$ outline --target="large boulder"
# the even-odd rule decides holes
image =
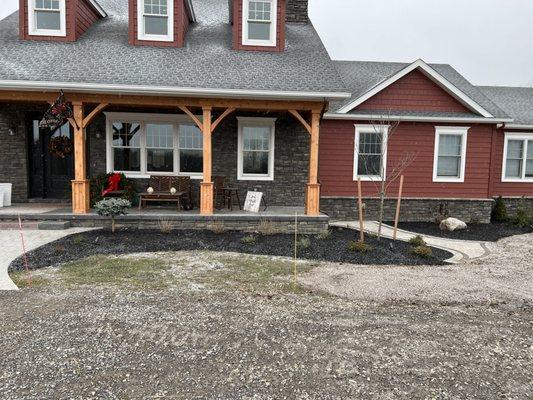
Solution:
[[[440,229],[444,231],[447,231],[452,232],[456,230],[463,230],[467,228],[467,224],[464,222],[458,219],[454,218],[447,218],[440,223]]]

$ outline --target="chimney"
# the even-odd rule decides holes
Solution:
[[[286,21],[289,22],[306,23],[309,21],[308,12],[308,0],[287,0],[286,15]]]

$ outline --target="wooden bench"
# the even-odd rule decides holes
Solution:
[[[192,207],[192,189],[190,177],[158,176],[151,176],[149,186],[154,189],[153,193],[144,192],[139,194],[139,211],[146,207],[148,202],[165,202],[176,203],[178,210],[182,208],[184,199],[186,199]],[[172,194],[171,192],[171,188],[176,189],[176,193]]]

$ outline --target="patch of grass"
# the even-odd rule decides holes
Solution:
[[[427,246],[427,244],[421,235],[417,235],[409,240],[408,243],[412,246],[414,247]]]
[[[161,233],[167,234],[171,232],[173,228],[172,222],[169,219],[165,218],[160,218],[158,221],[158,227]]]
[[[129,286],[141,289],[161,289],[169,287],[173,281],[172,275],[168,272],[171,266],[166,262],[153,258],[140,259],[132,258],[120,258],[105,256],[94,256],[61,265],[58,272],[62,280],[68,285],[106,285]]]
[[[420,246],[416,246],[411,248],[410,250],[411,254],[418,256],[422,258],[427,259],[432,258],[433,254],[432,249],[427,246],[424,245]]]
[[[308,237],[302,236],[303,237],[299,237],[297,241],[297,248],[302,250],[305,249],[309,248],[311,244],[310,240]]]
[[[85,237],[82,235],[77,235],[72,238],[72,243],[75,245],[80,245],[84,243],[85,241]]]
[[[254,245],[256,244],[256,240],[255,236],[251,235],[245,235],[241,240],[242,243],[248,245]]]
[[[257,231],[260,235],[265,236],[269,236],[274,235],[279,233],[279,230],[271,220],[263,220],[265,219],[261,220],[258,226]]]
[[[372,251],[373,251],[373,247],[371,246],[366,243],[358,241],[351,241],[350,243],[349,241],[347,248],[351,251],[362,253],[368,253]]]
[[[29,288],[28,275],[25,271],[17,271],[9,274],[10,277],[15,284],[19,289],[24,289]],[[38,275],[35,275],[34,272],[30,272],[31,278],[31,288],[45,286],[51,283],[50,280]]]
[[[325,229],[317,235],[317,239],[320,240],[326,240],[330,238],[332,234],[330,229]]]
[[[223,234],[227,232],[227,229],[222,222],[218,221],[215,222],[210,225],[210,226],[209,230],[218,235],[219,234]]]

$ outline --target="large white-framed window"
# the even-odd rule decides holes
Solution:
[[[277,42],[277,0],[243,0],[243,19],[242,23],[243,27],[242,45],[265,46],[275,47]]]
[[[275,125],[276,118],[238,117],[238,180],[255,180],[274,181],[274,175]]]
[[[137,20],[138,22],[138,40],[159,41],[174,41],[174,0],[138,0]]]
[[[463,183],[465,179],[467,144],[467,139],[469,127],[436,127],[434,153],[433,182],[454,182]]]
[[[106,112],[106,158],[107,172],[123,172],[129,177],[146,178],[152,175],[165,175],[188,176],[194,179],[201,179],[203,175],[203,136],[199,128],[186,115],[177,115],[122,113]]]
[[[353,180],[360,179],[364,181],[380,180],[386,179],[387,159],[387,143],[389,126],[385,125],[355,125],[354,156],[354,163]]]
[[[28,31],[29,35],[44,36],[58,36],[62,37],[66,36],[66,11],[65,0],[28,0]]]
[[[505,132],[505,138],[503,159],[502,178],[502,182],[533,182],[533,133],[525,133]]]

